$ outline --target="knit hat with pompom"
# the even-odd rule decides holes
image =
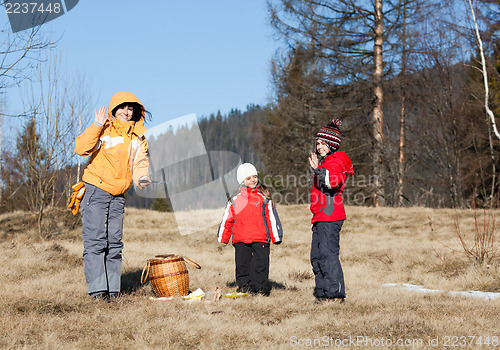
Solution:
[[[332,152],[337,151],[340,146],[341,142],[342,134],[340,130],[341,124],[342,126],[342,121],[338,119],[332,119],[329,124],[326,125],[319,130],[315,137],[318,139],[323,140],[330,148]]]

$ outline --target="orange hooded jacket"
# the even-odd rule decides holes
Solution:
[[[143,176],[148,176],[149,163],[147,142],[144,136],[146,129],[144,125],[144,111],[139,121],[120,122],[111,114],[114,108],[125,102],[134,102],[143,106],[139,100],[134,94],[127,92],[118,92],[112,98],[108,110],[108,118],[102,127],[93,123],[75,140],[75,152],[82,156],[91,156],[90,162],[84,172],[82,179],[86,183],[91,184],[115,196],[125,193],[129,188],[133,180],[138,186],[138,180]]]

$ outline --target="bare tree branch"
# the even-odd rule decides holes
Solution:
[[[485,90],[484,105],[486,112],[491,121],[492,127],[496,137],[500,140],[500,134],[497,128],[494,114],[489,107],[489,89],[487,71],[486,63],[483,46],[483,42],[481,38],[478,26],[474,9],[471,0],[468,0],[474,23],[477,42],[480,54],[484,86]]]

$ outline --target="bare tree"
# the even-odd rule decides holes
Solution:
[[[485,91],[484,100],[484,107],[486,111],[488,117],[490,118],[492,127],[495,135],[500,140],[500,133],[497,128],[494,114],[491,110],[489,106],[489,89],[487,69],[486,61],[484,52],[483,41],[482,41],[478,25],[474,8],[471,0],[468,0],[469,5],[471,13],[473,19],[474,29],[476,37],[478,50],[480,55],[484,87]]]
[[[61,71],[61,57],[50,56],[50,50],[45,64],[40,64],[38,84],[31,84],[28,94],[28,99],[25,103],[26,114],[29,118],[25,128],[34,140],[25,142],[32,147],[22,165],[26,179],[26,199],[32,211],[37,212],[39,233],[43,239],[45,235],[42,224],[46,208],[51,208],[61,200],[67,198],[68,178],[63,172],[74,161],[73,143],[78,131],[79,119],[85,116],[85,112],[89,107],[89,89],[82,89],[82,84],[76,83],[74,79],[65,77]]]
[[[404,182],[405,160],[405,143],[406,139],[405,134],[406,110],[406,70],[407,56],[406,39],[407,41],[406,32],[406,7],[403,6],[402,21],[402,39],[401,62],[401,93],[400,116],[400,125],[399,148],[399,156],[398,169],[397,186],[394,203],[397,206],[403,206],[403,188]]]
[[[485,51],[479,28],[475,10],[471,0],[468,0],[468,2],[472,18],[474,31],[475,32],[476,42],[480,58],[480,64],[483,81],[484,91],[484,107],[486,114],[486,116],[489,120],[490,129],[488,130],[489,142],[489,148],[492,170],[492,176],[490,196],[489,197],[490,205],[493,205],[495,195],[496,179],[496,157],[492,137],[492,131],[499,140],[500,138],[500,133],[497,128],[495,116],[489,105],[489,100],[490,92],[488,78],[488,69],[485,57]]]
[[[383,88],[383,54],[384,32],[383,9],[382,0],[375,0],[374,5],[374,47],[373,51],[374,61],[374,71],[373,75],[374,83],[374,102],[372,118],[374,143],[373,158],[373,167],[375,183],[374,200],[374,206],[385,205],[385,197],[383,180],[384,178],[383,170],[384,162],[383,158],[384,130],[383,122],[384,118],[383,109],[383,101],[384,97]]]
[[[70,106],[71,110],[70,115],[76,118],[75,127],[71,129],[73,140],[82,133],[83,125],[88,125],[90,122],[93,116],[91,112],[94,104],[93,99],[91,83],[83,76],[78,76],[71,80],[71,101]],[[70,182],[73,181],[79,182],[81,178],[81,163],[82,157],[73,153],[73,157],[77,157],[77,163],[76,178],[70,173]],[[73,158],[71,158],[71,165],[73,162]],[[69,187],[68,190],[72,190]]]
[[[420,35],[419,28],[422,22],[422,18],[426,18],[428,14],[433,12],[434,5],[429,1],[425,4],[421,1],[405,0],[399,0],[399,25],[396,26],[396,35],[400,38],[393,47],[393,51],[397,52],[400,57],[398,67],[395,71],[399,71],[399,76],[396,80],[398,81],[400,93],[399,110],[399,139],[398,152],[395,169],[395,191],[393,203],[396,206],[402,206],[405,198],[408,199],[404,192],[405,186],[405,172],[411,165],[407,164],[407,158],[405,153],[406,144],[407,140],[406,129],[408,110],[411,110],[411,102],[407,98],[412,72],[411,59],[413,55],[421,55],[422,53],[416,44]]]
[[[7,24],[0,31],[0,92],[7,87],[18,84],[25,79],[29,77],[33,65],[39,62],[39,53],[45,49],[52,47],[54,43],[44,37],[40,32],[40,26],[35,27],[18,33],[13,33]],[[2,165],[1,161],[2,157],[2,133],[0,128],[0,172],[1,174]],[[0,179],[0,206],[2,201],[3,184]],[[0,126],[2,125],[3,117],[3,107],[0,111]],[[0,1],[0,8],[5,7],[6,1]]]
[[[19,84],[24,79],[29,78],[30,70],[34,65],[38,63],[40,59],[40,53],[46,49],[54,46],[54,42],[47,39],[40,32],[40,26],[36,27],[17,33],[12,33],[7,24],[0,32],[0,89]],[[2,2],[0,8],[4,6]]]
[[[456,40],[458,50],[462,51],[465,57],[461,61],[464,65],[464,69],[469,71],[467,80],[466,89],[468,96],[475,104],[468,109],[474,108],[477,112],[470,116],[470,123],[468,127],[476,133],[473,138],[474,158],[468,156],[467,151],[462,154],[462,163],[465,159],[467,163],[462,175],[467,174],[469,169],[478,167],[476,176],[479,180],[466,179],[466,186],[475,188],[475,195],[482,197],[484,205],[492,205],[498,197],[497,191],[499,166],[497,152],[498,142],[500,134],[497,129],[494,112],[490,106],[491,102],[495,103],[490,94],[495,88],[494,84],[489,83],[495,81],[494,77],[500,77],[495,69],[495,53],[498,47],[498,35],[500,28],[500,3],[496,0],[465,0],[460,2],[447,3],[449,7],[455,9],[454,16],[450,16],[441,22],[443,30],[451,34],[450,40]],[[477,120],[480,115],[484,116],[484,120]]]

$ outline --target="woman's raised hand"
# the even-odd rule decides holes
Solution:
[[[312,152],[311,153],[311,154],[309,158],[308,158],[311,168],[316,169],[318,168],[318,159],[316,154]]]
[[[95,122],[101,125],[104,125],[105,121],[107,120],[106,107],[102,106],[104,107],[100,107],[99,111],[95,110]]]

